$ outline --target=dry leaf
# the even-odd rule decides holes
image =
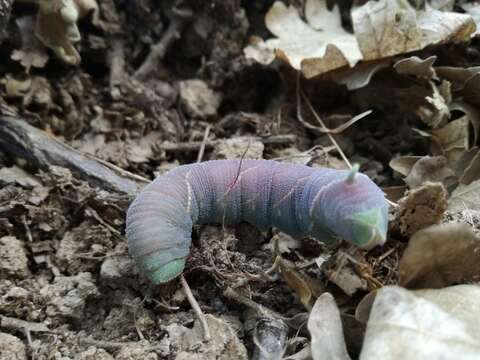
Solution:
[[[376,59],[409,52],[421,49],[431,45],[447,42],[455,42],[468,41],[471,35],[475,30],[475,24],[472,18],[468,15],[450,12],[444,12],[436,10],[428,6],[425,10],[415,10],[407,1],[399,0],[382,0],[377,2],[371,1],[352,11],[352,19],[354,30],[365,60]]]
[[[355,66],[354,69],[349,68],[341,69],[331,73],[331,79],[337,83],[346,86],[348,90],[356,90],[368,85],[371,79],[375,74],[381,70],[390,66],[391,62],[390,60],[383,60],[379,61],[372,61],[364,63],[360,63]]]
[[[405,176],[409,176],[407,175],[412,171],[413,167],[420,159],[425,158],[422,156],[412,156],[406,155],[408,156],[402,156],[391,160],[389,164],[389,165],[392,169]]]
[[[366,280],[362,278],[358,275],[348,266],[343,266],[338,269],[328,272],[328,279],[333,283],[339,287],[344,293],[350,296],[354,294],[359,290],[367,290],[368,284]]]
[[[441,225],[435,225],[419,231],[412,236],[399,264],[399,285],[411,288],[439,288],[453,284],[480,279],[480,240],[469,225],[457,223],[449,223]]]
[[[11,56],[12,60],[19,61],[21,65],[25,67],[26,73],[30,72],[31,67],[42,68],[46,65],[49,57],[44,47],[34,34],[35,28],[35,21],[32,16],[28,16],[17,19],[16,21],[22,40],[22,49],[13,51]]]
[[[59,58],[65,62],[72,65],[78,65],[81,59],[79,54],[73,45],[80,40],[81,36],[76,23],[78,20],[93,12],[93,23],[98,22],[98,6],[95,0],[38,0],[39,8],[37,16],[35,35],[41,40],[44,45],[52,49]]]
[[[480,67],[461,68],[453,67],[435,67],[436,71],[438,75],[452,82],[452,87],[454,94],[458,97],[462,97],[463,100],[468,103],[479,106],[480,104]]]
[[[291,253],[295,249],[299,249],[301,246],[301,240],[294,238],[289,235],[282,232],[278,232],[272,237],[271,242],[268,246],[273,250],[275,245],[277,246],[279,254]]]
[[[269,64],[276,57],[290,64],[295,69],[300,70],[307,79],[346,66],[353,67],[361,60],[376,60],[421,49],[427,46],[447,42],[467,41],[475,29],[475,23],[469,15],[450,12],[443,12],[430,8],[424,11],[417,11],[404,0],[382,0],[378,2],[370,1],[362,6],[355,8],[351,12],[354,34],[349,33],[342,28],[339,8],[335,5],[332,10],[328,10],[325,0],[307,0],[305,6],[305,23],[293,5],[287,8],[282,2],[276,1],[266,15],[265,22],[268,29],[277,37],[263,41],[258,38],[243,50],[246,56],[264,64]]]
[[[467,185],[461,184],[454,190],[448,202],[448,210],[452,211],[455,210],[462,210],[467,209],[476,210],[480,210],[480,180],[476,180]]]
[[[277,38],[269,39],[264,42],[258,39],[255,44],[248,45],[244,51],[247,58],[253,58],[261,63],[268,64],[274,59],[273,54],[290,64],[294,68],[302,71],[306,78],[310,78],[328,71],[348,65],[352,67],[363,57],[354,36],[343,29],[338,6],[329,11],[325,0],[307,0],[305,7],[305,14],[308,24],[302,20],[297,9],[292,6],[286,7],[282,2],[276,1],[267,13],[265,19],[266,26]],[[266,56],[269,52],[273,56]]]
[[[456,101],[450,104],[450,110],[453,111],[455,110],[462,111],[468,119],[472,126],[474,131],[474,134],[472,143],[476,145],[480,129],[480,115],[477,109],[469,104],[462,101]]]
[[[311,309],[313,304],[315,300],[324,290],[319,281],[297,271],[294,266],[284,259],[278,257],[277,259],[282,277],[287,282],[288,286],[296,292],[301,302],[307,309]]]
[[[480,359],[480,336],[478,330],[478,324],[480,320],[480,306],[478,300],[480,296],[480,287],[473,285],[461,285],[437,290],[409,291],[397,286],[387,286],[379,290],[375,298],[368,322],[364,343],[360,357],[361,360],[379,359],[388,360],[413,359]]]
[[[350,359],[347,351],[343,332],[342,323],[339,310],[333,296],[329,293],[323,293],[316,301],[309,316],[308,323],[308,329],[311,335],[311,352],[314,360],[335,360]]]
[[[49,1],[43,0],[39,2],[39,9],[37,14],[36,35],[42,42],[46,46],[52,49],[59,58],[69,64],[77,66],[80,62],[80,56],[73,44],[80,41],[81,37],[76,22],[79,16],[77,6],[73,0],[57,0]]]
[[[362,298],[362,299],[358,304],[355,310],[355,319],[360,322],[366,324],[368,321],[370,314],[371,309],[376,296],[379,290],[377,289],[370,292]]]
[[[408,176],[416,162],[420,160],[423,157],[419,156],[401,156],[390,161],[389,166],[394,170],[401,174],[401,175]]]
[[[436,76],[435,69],[434,71],[433,64],[436,60],[436,56],[431,56],[425,59],[421,59],[416,56],[411,56],[413,57],[403,59],[396,62],[393,67],[397,72],[399,74],[409,75],[414,76],[420,79],[430,80]]]
[[[436,128],[445,125],[450,117],[450,111],[449,106],[451,99],[450,82],[443,80],[439,87],[432,81],[430,83],[431,95],[425,97],[426,103],[418,108],[415,112],[423,122],[432,128]]]
[[[447,179],[454,176],[453,172],[447,165],[447,159],[442,156],[438,156],[432,157],[428,156],[424,156],[415,163],[405,179],[406,184],[412,189],[420,186],[427,181],[434,182],[443,182]]]
[[[455,174],[456,178],[461,178],[474,157],[479,151],[478,147],[474,147],[469,150],[454,149],[445,154],[447,160],[448,166],[452,169]]]
[[[382,0],[378,2],[370,1],[362,6],[352,10],[352,21],[355,33],[365,60],[370,60],[382,58],[417,50],[422,48],[421,39],[422,34],[417,25],[416,14],[414,8],[395,0]]]
[[[457,148],[463,150],[469,150],[469,130],[470,122],[467,116],[465,116],[450,122],[445,126],[439,129],[432,130],[431,133],[433,135],[444,151],[448,151]]]
[[[464,174],[460,177],[459,182],[464,185],[468,185],[472,182],[480,179],[480,152],[476,148],[476,153],[473,157],[468,165],[464,170]]]
[[[405,185],[402,185],[398,186],[382,187],[382,190],[385,194],[387,199],[393,202],[397,202],[404,196],[406,191],[407,191],[407,187]]]
[[[472,17],[476,24],[477,28],[477,29],[473,35],[478,36],[480,33],[480,4],[477,3],[479,2],[474,2],[470,3],[460,4],[458,5],[468,14]]]
[[[399,207],[396,209],[394,223],[398,224],[400,232],[405,236],[410,236],[422,229],[431,225],[439,223],[442,219],[447,207],[447,192],[441,183],[427,182],[417,188],[409,191],[407,195],[398,202]]]

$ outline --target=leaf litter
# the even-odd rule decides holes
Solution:
[[[476,50],[476,3],[453,1],[447,7],[436,1],[414,4],[398,0],[367,1],[353,7],[316,0],[253,5],[236,1],[214,1],[213,7],[188,1],[93,2],[77,1],[19,1],[14,7],[0,56],[0,342],[5,343],[6,357],[14,352],[21,358],[183,359],[200,358],[265,358],[267,348],[287,359],[368,358],[381,349],[383,357],[397,359],[412,353],[418,358],[431,358],[439,351],[479,357],[478,340],[472,324],[478,321],[478,233],[480,229],[479,116],[480,56]],[[192,253],[184,276],[205,315],[212,336],[210,342],[203,342],[203,327],[177,282],[151,289],[128,255],[123,231],[125,211],[133,193],[156,175],[181,164],[210,159],[245,156],[281,160],[314,166],[347,167],[354,162],[392,197],[387,245],[367,252],[344,244],[331,248],[309,239],[293,239],[275,231],[264,233],[243,225],[235,229],[209,226],[194,228]],[[29,137],[13,136],[6,124],[15,124],[29,135],[33,128],[44,131]],[[102,180],[83,163],[86,159],[104,174]]]

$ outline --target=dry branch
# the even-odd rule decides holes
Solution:
[[[162,143],[159,147],[165,151],[178,152],[194,152],[199,151],[203,146],[206,150],[210,150],[223,140],[203,141],[177,142],[166,142]],[[296,141],[297,137],[292,134],[287,134],[283,135],[274,135],[267,137],[261,137],[255,136],[251,137],[251,141],[257,141],[261,142],[265,145],[291,145]]]
[[[16,158],[23,158],[32,166],[46,170],[52,165],[61,166],[70,169],[75,176],[90,183],[90,185],[109,191],[134,197],[142,186],[146,184],[140,177],[119,168],[111,164],[98,160],[87,154],[82,153],[72,148],[44,132],[30,125],[25,120],[6,116],[0,116],[0,150]]]

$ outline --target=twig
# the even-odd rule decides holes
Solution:
[[[25,229],[28,242],[32,243],[33,241],[33,239],[31,231],[29,226],[28,225],[27,220],[25,214],[22,214],[21,217],[21,221]]]
[[[336,141],[332,134],[337,132],[332,131],[342,127],[343,125],[335,129],[331,130],[327,128],[322,120],[318,114],[313,107],[309,99],[300,88],[300,74],[298,74],[297,79],[297,86],[296,90],[297,96],[297,116],[299,120],[302,124],[306,123],[306,122],[301,115],[301,98],[302,96],[309,109],[312,113],[324,130],[330,130],[325,132],[328,137],[337,150],[344,161],[351,170],[352,165]],[[349,121],[349,125],[347,127],[351,125],[365,116],[371,113],[371,110],[363,113],[356,116]],[[387,199],[386,200],[391,206],[395,207],[399,205]],[[352,122],[355,118],[356,120]]]
[[[49,333],[53,333],[57,332],[49,329],[45,324],[41,323],[27,321],[15,318],[0,315],[0,328],[19,331],[38,332]]]
[[[223,294],[225,297],[236,301],[254,310],[260,316],[265,316],[270,317],[275,313],[271,310],[238,293],[231,287],[228,287],[224,290]],[[276,314],[280,318],[281,318],[280,314]]]
[[[185,294],[196,316],[200,322],[204,335],[204,340],[209,341],[211,337],[207,321],[204,314],[201,309],[190,288],[183,274],[179,277]],[[197,158],[197,162],[201,162],[202,160],[205,148],[210,130],[210,126],[209,124],[205,130],[204,136],[199,150]]]
[[[212,126],[208,125],[205,130],[204,136],[199,150],[197,158],[197,162],[201,162],[203,158],[205,149],[210,131],[211,127]]]
[[[111,49],[108,54],[108,60],[110,65],[109,80],[110,90],[119,85],[124,81],[125,73],[125,59],[123,39],[115,38],[112,41]]]
[[[237,169],[237,172],[232,184],[227,187],[227,190],[223,197],[226,197],[231,191],[237,183],[238,180],[241,173],[241,168],[246,155],[250,147],[251,143],[251,139],[248,139],[248,142],[246,147],[243,153],[240,158],[239,165]],[[226,213],[224,211],[224,219],[225,217]],[[223,228],[224,226],[225,225],[223,221]]]
[[[327,128],[316,112],[308,99],[300,88],[299,80],[300,74],[297,77],[297,118],[305,127],[309,129],[314,130],[320,133],[331,134],[338,134],[346,130],[352,125],[372,113],[372,110],[368,110],[351,118],[343,124],[333,129]],[[301,112],[301,105],[300,94],[303,96],[309,108],[314,115],[321,126],[319,127],[311,124],[303,119]]]
[[[145,340],[145,337],[139,326],[137,322],[137,313],[139,309],[143,304],[145,300],[145,297],[141,302],[141,303],[134,307],[134,314],[133,312],[134,320],[134,325],[137,332],[137,334],[140,339],[141,340]]]
[[[300,73],[298,73],[297,78],[296,96],[297,98],[297,116],[299,120],[302,124],[306,122],[303,119],[301,113],[301,94],[304,99],[306,103],[310,110],[321,126],[325,129],[327,129],[325,125],[313,107],[308,99],[305,95],[300,88]],[[345,155],[333,136],[330,132],[326,132],[326,134],[329,138],[332,143],[340,154],[342,158],[349,168],[353,167],[352,166],[348,159]]]
[[[175,143],[171,142],[164,142],[158,147],[166,151],[177,152],[192,152],[199,151],[203,145],[204,141],[192,141],[190,142],[179,142]],[[264,137],[251,137],[251,141],[257,141],[261,142],[265,145],[288,145],[294,143],[296,139],[296,136],[291,134],[287,134],[283,135],[276,135],[263,138]],[[217,140],[215,141],[207,141],[204,146],[205,150],[209,150],[215,147],[222,140]]]
[[[183,275],[184,274],[180,275],[180,280],[185,294],[192,308],[200,322],[201,326],[203,330],[204,338],[205,341],[209,341],[211,338],[209,329],[206,318],[202,311],[191,290]]]
[[[159,64],[164,57],[168,49],[173,42],[175,40],[180,37],[182,31],[186,24],[190,21],[193,16],[193,12],[189,10],[180,10],[174,8],[173,15],[170,23],[159,42],[151,47],[151,51],[141,66],[137,70],[133,76],[138,80],[144,80],[156,72]]]
[[[107,341],[97,340],[89,338],[80,338],[79,341],[80,345],[95,346],[95,347],[102,348],[106,350],[114,351],[119,349],[125,346],[135,344],[135,342],[117,342]]]
[[[92,186],[118,194],[131,196],[135,196],[138,192],[148,181],[140,176],[131,173],[107,162],[76,150],[43,131],[32,126],[20,118],[9,117],[0,115],[0,149],[13,157],[23,158],[31,165],[48,171],[50,166],[55,165],[69,168],[74,175],[87,182]]]

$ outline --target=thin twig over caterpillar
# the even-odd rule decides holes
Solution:
[[[127,236],[130,255],[134,257],[142,270],[153,283],[158,284],[168,282],[182,273],[189,251],[193,223],[218,224],[224,221],[228,226],[247,221],[263,231],[273,226],[295,237],[311,236],[327,244],[335,243],[340,237],[362,248],[368,248],[385,243],[388,221],[388,204],[382,191],[366,176],[357,172],[357,167],[350,171],[325,168],[315,169],[307,166],[290,164],[267,160],[217,160],[181,166],[159,177],[144,189],[132,203],[127,214]]]

